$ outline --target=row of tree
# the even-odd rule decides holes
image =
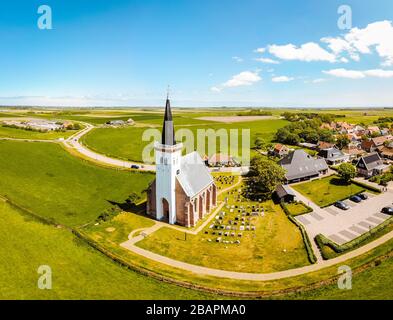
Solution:
[[[311,120],[307,120],[299,122],[293,122],[286,126],[277,130],[275,137],[275,140],[279,142],[284,144],[295,145],[302,142],[317,143],[318,141],[333,142],[335,141],[334,135],[330,130],[326,129],[321,129],[322,121],[319,119],[315,119]]]

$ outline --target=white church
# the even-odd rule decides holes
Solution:
[[[217,188],[209,171],[199,154],[195,151],[182,157],[182,144],[175,141],[174,128],[170,103],[168,98],[166,104],[161,143],[156,141],[154,146],[156,167],[156,178],[150,185],[147,192],[147,213],[158,220],[166,221],[170,224],[177,224],[188,227],[195,226],[197,222],[212,210],[217,204]]]

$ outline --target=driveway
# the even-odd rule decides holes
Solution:
[[[315,211],[315,205],[312,205],[314,212],[304,215],[295,218],[304,225],[309,236],[313,238],[318,234],[322,234],[333,241],[340,245],[350,241],[362,235],[383,222],[391,216],[380,213],[382,207],[392,205],[393,199],[393,190],[389,189],[387,192],[377,195],[366,193],[370,198],[360,203],[355,203],[349,200],[343,201],[350,206],[350,210],[344,211],[333,206],[328,207],[323,209],[319,208]],[[311,202],[307,199],[307,203]]]

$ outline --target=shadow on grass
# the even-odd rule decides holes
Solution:
[[[330,184],[337,186],[350,186],[351,184],[351,182],[347,182],[339,178],[333,178],[330,180]]]
[[[126,201],[127,202],[121,203],[109,200],[106,200],[113,206],[115,206],[122,210],[122,211],[129,212],[140,215],[146,216],[146,206],[147,202],[145,201],[138,204],[134,204]]]

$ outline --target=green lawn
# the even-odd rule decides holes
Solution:
[[[196,235],[188,235],[186,240],[183,232],[164,227],[136,244],[142,248],[179,260],[198,265],[225,270],[260,273],[271,272],[304,266],[309,264],[301,235],[296,226],[289,221],[279,205],[274,205],[271,200],[260,205],[265,209],[265,216],[244,216],[246,226],[248,222],[256,227],[256,231],[240,231],[240,219],[243,218],[236,208],[231,213],[231,205],[243,206],[252,205],[259,206],[256,202],[247,201],[243,198],[241,202],[234,202],[239,193],[235,191],[228,195],[229,199],[228,204],[230,208],[224,207],[222,211],[226,212],[222,225],[229,226],[229,220],[234,220],[238,216],[239,220],[236,226],[235,237],[224,235],[220,236],[218,232],[225,233],[226,229],[210,229],[210,223],[200,232]],[[216,242],[218,236],[227,241],[241,240],[240,244],[230,244]],[[246,212],[251,212],[253,208],[247,208]],[[237,236],[239,232],[243,234],[241,238]]]
[[[142,228],[146,228],[150,227],[154,225],[154,221],[150,218],[140,215],[128,212],[124,212],[107,221],[101,223],[98,225],[92,225],[84,229],[83,231],[88,233],[90,237],[96,241],[100,241],[103,240],[113,242],[119,244],[127,240],[130,233],[135,230]]]
[[[30,131],[18,128],[14,128],[6,127],[0,125],[0,138],[4,138],[4,137],[8,138],[27,139],[49,140],[53,140],[61,138],[67,138],[77,132],[76,130],[68,130],[64,132],[58,132],[54,131],[46,132]]]
[[[157,299],[213,299],[215,296],[185,289],[154,280],[122,267],[88,246],[65,229],[60,229],[40,223],[30,219],[0,200],[0,299]],[[40,265],[47,265],[51,267],[52,273],[52,290],[41,290],[37,288],[38,275],[37,270]]]
[[[141,173],[103,168],[94,165],[74,157],[64,150],[60,145],[47,143],[37,143],[6,141],[0,141],[0,195],[4,196],[41,216],[52,219],[57,222],[71,226],[79,225],[93,221],[106,209],[113,206],[113,202],[122,204],[132,192],[141,193],[153,178],[152,174]]]
[[[302,194],[321,207],[324,207],[334,203],[334,202],[348,198],[352,195],[360,193],[366,189],[352,183],[350,184],[343,184],[337,176],[331,176],[318,180],[314,180],[310,182],[303,183],[291,186],[296,190]]]
[[[340,290],[336,284],[323,287],[322,288],[301,294],[286,296],[286,298],[294,299],[327,300],[393,300],[393,279],[392,275],[393,265],[393,259],[390,258],[379,265],[371,268],[359,274],[354,275],[352,281],[352,290]]]
[[[112,157],[134,161],[142,161],[142,150],[150,143],[154,140],[142,141],[142,133],[149,128],[133,127],[124,127],[122,128],[100,128],[93,130],[82,138],[83,143],[94,150]],[[212,129],[214,130],[225,129],[229,137],[229,129],[238,129],[241,136],[241,129],[250,129],[250,143],[252,147],[257,136],[259,136],[267,142],[272,140],[276,131],[288,123],[283,120],[266,120],[228,124],[224,123],[217,123],[205,121],[201,124],[195,124],[195,119],[183,118],[177,119],[175,116],[174,121],[176,130],[183,129],[190,129],[194,138],[194,147],[197,147],[197,129]],[[162,119],[159,124],[152,120],[160,131]],[[241,155],[241,139],[239,136],[239,152]],[[216,152],[220,150],[218,139],[216,142],[217,147]],[[200,153],[209,153],[207,148]],[[205,139],[206,146],[208,143],[208,139]],[[146,119],[144,123],[150,123]]]
[[[296,216],[305,214],[310,212],[310,209],[305,206],[302,202],[294,202],[292,203],[286,204],[287,209],[288,209],[292,216]]]

